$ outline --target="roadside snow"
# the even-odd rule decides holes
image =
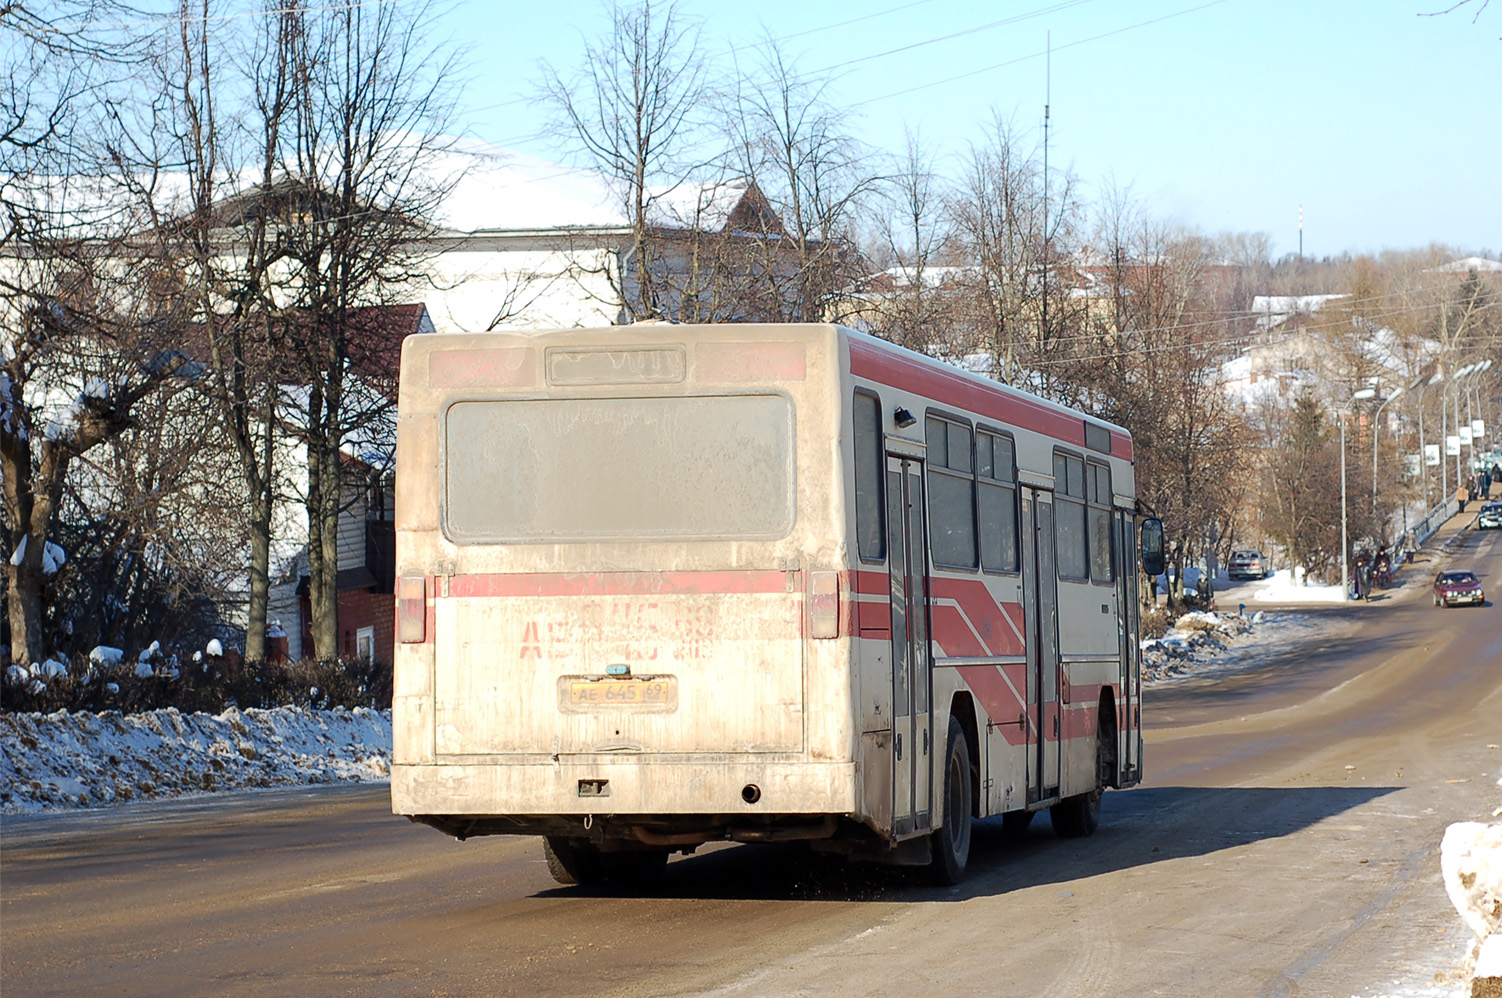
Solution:
[[[1458,822],[1447,827],[1441,845],[1441,869],[1446,891],[1465,923],[1476,936],[1476,941],[1468,955],[1465,969],[1481,987],[1473,987],[1474,995],[1502,993],[1502,824],[1486,824],[1479,822]]]
[[[139,714],[73,712],[0,714],[0,813],[12,814],[53,809],[92,807],[125,801],[248,788],[353,781],[383,781],[389,778],[391,712],[360,708],[325,710],[286,707],[269,710],[233,708],[219,715],[183,714],[172,708]]]
[[[1297,585],[1287,568],[1276,572],[1263,584],[1257,586],[1250,597],[1255,601],[1284,603],[1297,602],[1322,603],[1343,603],[1349,599],[1343,585]]]
[[[1177,680],[1230,674],[1259,667],[1332,630],[1331,621],[1295,611],[1284,612],[1261,610],[1247,617],[1233,613],[1192,613],[1183,615],[1164,637],[1143,642],[1143,685],[1161,685]]]

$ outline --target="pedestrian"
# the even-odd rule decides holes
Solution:
[[[1375,588],[1387,589],[1391,583],[1391,559],[1386,546],[1379,548],[1374,564],[1374,573],[1373,584]]]
[[[1414,530],[1410,529],[1405,532],[1403,539],[1403,550],[1405,563],[1410,565],[1414,563],[1417,547],[1416,536]]]
[[[1479,492],[1480,498],[1484,502],[1490,499],[1490,491],[1493,479],[1489,471],[1483,468],[1479,476]]]

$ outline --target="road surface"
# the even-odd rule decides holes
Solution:
[[[384,788],[327,788],[4,820],[0,833],[0,988],[7,998],[41,995],[892,995],[934,990],[955,995],[1380,995],[1453,979],[1469,940],[1439,885],[1438,844],[1447,822],[1487,818],[1502,801],[1502,606],[1438,611],[1415,579],[1404,596],[1330,611],[1357,624],[1258,672],[1155,689],[1146,698],[1148,784],[1106,796],[1102,828],[1092,840],[1058,841],[1039,820],[1021,842],[1004,841],[994,822],[978,825],[968,882],[937,890],[893,869],[844,867],[789,847],[725,846],[674,859],[661,886],[647,893],[556,888],[533,839],[453,840],[390,815]],[[1502,597],[1497,535],[1465,534],[1450,562],[1479,569]]]

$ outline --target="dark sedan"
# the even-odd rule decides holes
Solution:
[[[1473,572],[1464,570],[1446,570],[1437,574],[1433,587],[1433,597],[1434,605],[1447,607],[1461,605],[1483,605],[1485,597],[1481,583]]]
[[[1502,528],[1502,502],[1488,502],[1481,507],[1478,515],[1477,524],[1478,529],[1493,529]]]

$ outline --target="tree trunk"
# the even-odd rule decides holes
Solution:
[[[43,619],[43,584],[40,568],[40,545],[28,538],[26,555],[20,566],[5,564],[9,621],[11,630],[11,654],[14,661],[22,665],[29,665],[40,661],[44,655]],[[37,557],[33,559],[32,547],[38,548]]]
[[[258,492],[252,495],[250,515],[250,547],[248,601],[246,619],[246,661],[257,662],[264,661],[266,656],[265,634],[267,625],[269,594],[269,573],[272,505],[268,495]]]
[[[310,440],[308,447],[308,486],[307,509],[309,524],[308,547],[311,626],[315,656],[320,660],[331,660],[337,657],[337,578],[338,568],[337,541],[339,496],[338,449],[321,440]]]

